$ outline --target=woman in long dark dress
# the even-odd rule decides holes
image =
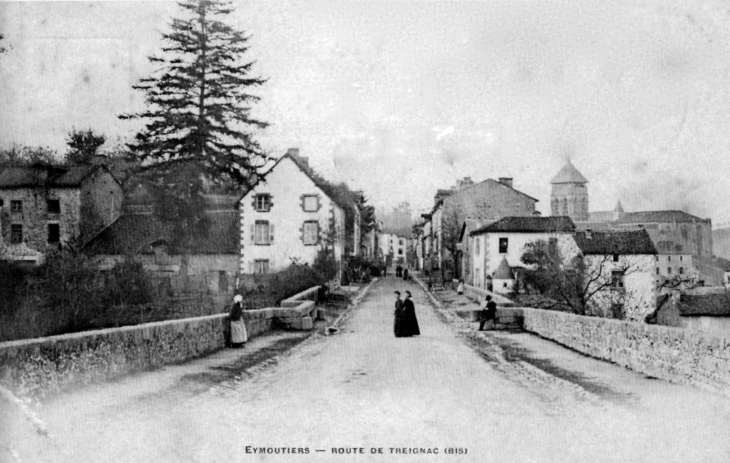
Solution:
[[[403,302],[400,298],[400,291],[395,291],[396,296],[394,318],[394,333],[395,337],[402,337],[406,336],[403,310],[404,306]]]
[[[406,298],[403,304],[403,317],[404,329],[406,333],[406,336],[415,336],[420,335],[420,330],[415,311],[415,307],[413,302],[411,298],[412,297],[410,292],[406,290]]]

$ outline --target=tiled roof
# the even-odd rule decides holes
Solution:
[[[96,170],[104,167],[97,165],[85,165],[65,167],[53,167],[36,165],[27,167],[10,167],[6,168],[0,172],[0,188],[45,187],[74,187],[79,186],[86,177]]]
[[[658,254],[646,230],[633,230],[631,231],[607,231],[577,232],[574,236],[575,241],[581,251],[584,255],[639,254]]]
[[[691,222],[704,219],[700,218],[680,210],[667,210],[665,211],[649,211],[624,213],[617,223],[622,224],[645,223],[687,222]]]
[[[505,257],[504,256],[495,272],[493,278],[496,279],[506,280],[510,280],[514,278],[512,271]]]
[[[548,217],[534,216],[527,216],[525,217],[505,217],[493,223],[480,228],[472,232],[471,235],[475,235],[493,232],[516,232],[527,233],[572,232],[576,229],[573,222],[568,216],[552,216]]]
[[[176,234],[172,223],[162,221],[151,214],[123,214],[113,223],[102,231],[86,245],[85,249],[94,254],[108,254],[115,255],[154,252],[149,244],[162,240],[168,243],[170,254],[178,253],[184,250],[193,254],[236,254],[240,252],[240,214],[236,211],[212,211],[206,213],[209,220],[208,226],[197,235],[186,234],[182,235]]]
[[[569,160],[566,164],[551,181],[551,184],[568,183],[588,183],[588,180],[574,167]]]
[[[730,316],[730,297],[725,294],[693,295],[682,294],[680,297],[680,302],[678,306],[681,315],[686,316]]]

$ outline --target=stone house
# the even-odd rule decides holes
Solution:
[[[458,269],[458,278],[463,280],[469,284],[473,281],[472,274],[473,268],[471,264],[472,260],[470,245],[473,241],[470,236],[471,233],[486,224],[482,221],[471,219],[466,219],[463,224],[459,238],[459,254],[457,260],[459,266]]]
[[[579,255],[585,258],[585,278],[590,278],[598,291],[589,304],[592,312],[605,316],[616,316],[635,321],[641,321],[656,308],[655,266],[657,251],[645,229],[633,231],[580,231],[573,236]]]
[[[312,264],[321,248],[326,245],[333,249],[336,261],[341,266],[345,254],[346,220],[345,210],[349,205],[339,203],[325,192],[327,188],[309,168],[307,158],[299,157],[297,149],[291,149],[276,162],[261,181],[243,195],[238,203],[241,230],[240,253],[240,270],[241,274],[268,273],[282,269],[294,262]],[[353,243],[353,248],[359,249],[359,243]]]
[[[37,164],[29,167],[7,167],[0,174],[0,259],[35,263],[39,263],[47,252],[65,244],[82,245],[101,230],[116,220],[120,214],[123,198],[122,186],[104,166],[86,165],[62,167]]]
[[[378,242],[382,255],[387,258],[388,255],[392,255],[393,261],[393,265],[399,264],[404,265],[407,259],[410,240],[409,237],[402,236],[397,234],[389,233],[382,233],[378,235]]]
[[[193,233],[182,232],[169,222],[161,221],[151,213],[123,214],[117,220],[94,237],[84,248],[86,252],[102,260],[102,269],[108,269],[127,256],[135,256],[157,279],[159,284],[177,294],[191,292],[206,292],[217,295],[229,295],[235,290],[239,264],[239,247],[241,239],[239,211],[234,210],[206,211],[206,223]]]
[[[431,259],[433,268],[443,268],[445,260],[451,260],[448,249],[450,241],[458,242],[462,224],[465,219],[472,219],[487,222],[494,222],[504,217],[513,216],[531,217],[537,214],[535,207],[538,200],[524,193],[513,188],[513,178],[503,177],[496,181],[492,179],[488,179],[476,184],[468,177],[459,181],[454,188],[447,190],[438,190],[434,198],[434,206],[426,221],[430,222],[429,235],[425,236],[430,252],[426,257]]]
[[[529,217],[506,217],[475,230],[469,233],[470,266],[471,267],[468,284],[481,288],[486,288],[488,278],[494,278],[494,273],[504,259],[512,269],[523,267],[521,260],[526,245],[531,242],[556,240],[561,249],[565,248],[574,249],[572,235],[575,230],[575,225],[569,217],[546,217],[533,216]]]
[[[656,324],[724,334],[730,334],[730,298],[725,291],[707,294],[699,294],[683,293],[675,291],[659,298],[656,311],[651,318]]]

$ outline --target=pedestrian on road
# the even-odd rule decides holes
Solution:
[[[247,342],[247,333],[243,317],[242,296],[240,295],[235,295],[229,314],[231,337],[231,347],[236,348],[240,348],[244,346],[245,342]]]
[[[395,291],[396,296],[394,318],[394,333],[395,337],[402,337],[406,336],[405,330],[404,317],[404,304],[401,298],[401,294],[399,291]]]
[[[459,283],[457,289],[458,296],[459,295],[463,295],[464,291],[464,280],[460,278]]]
[[[409,279],[409,271],[406,267],[403,272],[403,279],[406,281],[410,280]]]
[[[493,329],[496,317],[496,303],[492,299],[491,295],[487,295],[482,305],[480,313],[480,322],[479,331],[483,331],[486,323],[491,320]]]
[[[405,327],[406,336],[416,336],[420,335],[420,331],[418,321],[416,315],[415,308],[410,291],[406,291],[406,298],[403,304],[404,323]]]
[[[397,265],[395,270],[396,274],[396,277],[402,277],[402,268],[400,264],[398,265]]]

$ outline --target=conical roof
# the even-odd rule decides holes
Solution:
[[[620,199],[617,203],[616,207],[615,207],[614,211],[621,213],[625,212],[622,206]]]
[[[588,183],[588,180],[574,167],[569,160],[566,164],[552,180],[550,184],[569,183]]]
[[[504,256],[501,262],[494,274],[494,279],[505,280],[509,280],[513,279],[513,276],[511,268],[508,263]]]

